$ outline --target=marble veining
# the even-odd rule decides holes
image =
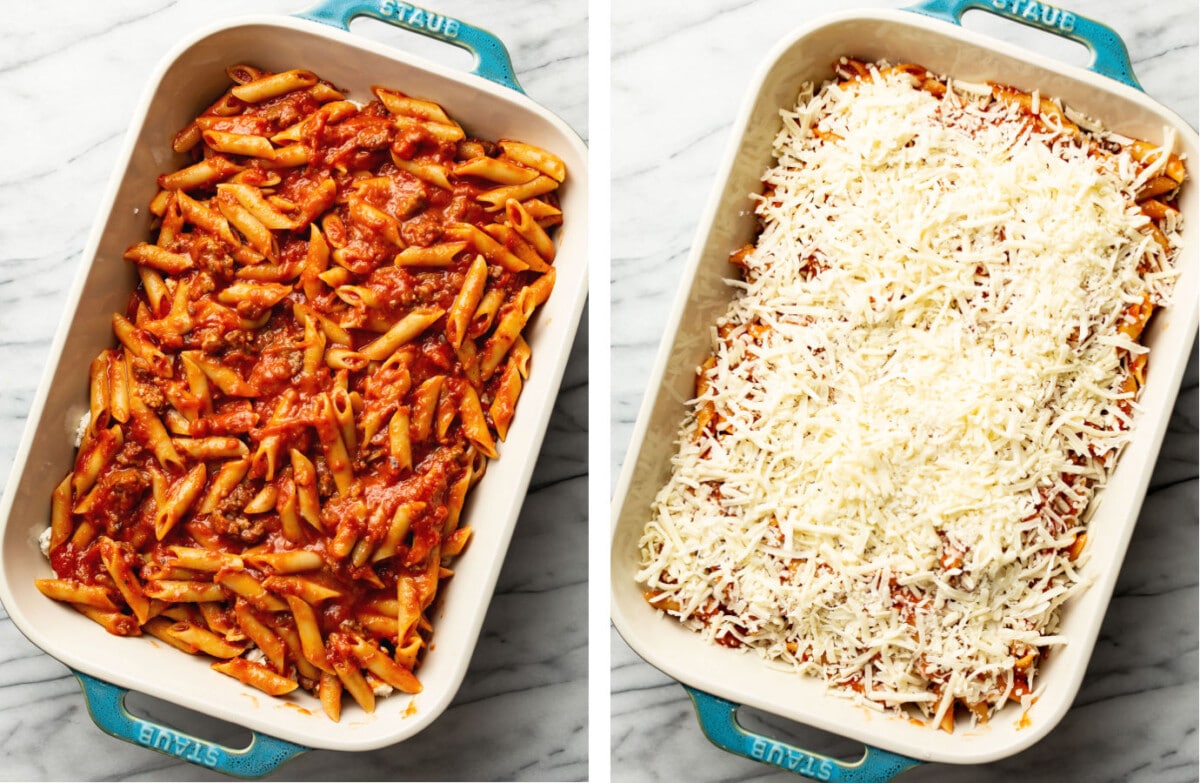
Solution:
[[[6,480],[70,285],[131,116],[155,64],[180,38],[203,26],[247,14],[290,14],[311,5],[305,0],[207,0],[202,4],[150,0],[106,5],[74,0],[7,6],[0,27],[0,87],[8,102],[0,126],[0,472]],[[585,314],[514,537],[463,686],[447,712],[411,741],[364,753],[310,752],[280,768],[274,779],[584,780],[588,775],[587,744],[587,335]],[[104,735],[88,717],[78,684],[65,667],[30,644],[0,610],[0,780],[109,779],[146,780],[223,779],[216,774]],[[587,137],[587,6],[583,0],[438,0],[436,9],[490,30],[507,44],[519,79],[528,94]],[[353,22],[353,32],[464,70],[471,65],[467,54],[367,19]],[[185,721],[185,728],[215,739],[248,737],[245,731],[150,701],[142,706],[148,714]]]
[[[612,481],[616,481],[682,270],[726,148],[729,128],[767,50],[789,31],[831,10],[902,5],[876,2],[821,3],[814,0],[717,0],[663,3],[648,17],[643,3],[621,0],[614,4],[612,26],[612,110],[613,116],[611,301],[612,305]],[[956,781],[1132,781],[1185,783],[1200,778],[1197,762],[1197,362],[1193,351],[1159,460],[1085,679],[1071,710],[1055,730],[1029,750],[997,762],[976,766],[926,765],[904,773],[898,780],[926,783]],[[611,630],[612,780],[633,783],[686,779],[700,783],[742,780],[787,782],[797,777],[718,750],[704,738],[683,688],[638,658]],[[1065,3],[1113,27],[1128,44],[1136,73],[1146,92],[1197,126],[1197,5],[1189,0],[1170,0],[1139,8],[1114,0]],[[836,757],[858,758],[862,745],[745,709],[742,720],[756,729]],[[1027,29],[975,13],[967,19],[970,28],[1020,44],[1031,39]],[[1074,63],[1087,62],[1084,50],[1036,37],[1039,49]]]

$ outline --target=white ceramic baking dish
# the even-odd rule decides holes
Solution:
[[[449,705],[466,672],[538,454],[587,294],[588,179],[586,147],[567,125],[520,92],[505,47],[490,34],[461,21],[388,0],[372,3],[327,0],[301,18],[257,17],[240,19],[198,32],[178,45],[157,68],[134,116],[105,200],[85,249],[0,506],[0,598],[14,623],[31,641],[78,672],[94,718],[105,731],[203,765],[238,775],[259,776],[304,748],[368,750],[405,740],[431,723]],[[148,202],[156,191],[156,176],[183,164],[168,145],[171,137],[227,87],[226,65],[243,61],[276,71],[299,67],[311,69],[360,100],[371,100],[370,84],[383,84],[438,101],[472,133],[484,138],[517,138],[549,149],[564,158],[569,176],[559,192],[566,221],[560,231],[556,290],[531,323],[527,335],[533,357],[530,376],[501,454],[472,492],[464,512],[474,528],[473,540],[460,557],[436,616],[434,644],[419,672],[424,692],[381,699],[373,716],[348,703],[338,724],[325,717],[315,699],[304,694],[286,704],[209,669],[209,660],[178,653],[150,638],[117,638],[66,606],[44,598],[32,582],[53,573],[38,549],[37,537],[48,523],[50,491],[73,464],[75,426],[87,405],[87,368],[92,357],[113,343],[109,323],[138,281],[132,265],[122,260],[123,249],[149,235]],[[247,750],[223,748],[132,716],[122,705],[126,689],[133,689],[254,730],[256,738]],[[468,49],[476,55],[475,74],[465,74],[349,34],[350,18],[366,14]]]
[[[767,667],[758,655],[713,645],[648,606],[635,579],[639,540],[653,497],[668,477],[677,431],[693,388],[695,371],[710,349],[707,325],[723,313],[730,298],[728,253],[755,237],[756,227],[748,195],[760,190],[760,177],[771,161],[771,141],[780,126],[779,109],[793,106],[801,82],[828,80],[839,55],[915,63],[968,81],[996,80],[1061,98],[1070,106],[1102,120],[1109,128],[1134,137],[1161,140],[1166,126],[1176,129],[1176,151],[1185,154],[1195,176],[1198,134],[1177,116],[1142,93],[1133,78],[1124,46],[1112,29],[1046,5],[1021,2],[1043,29],[1083,42],[1096,55],[1091,70],[1069,66],[956,26],[964,10],[976,7],[1029,23],[1000,0],[943,0],[908,9],[844,13],[820,19],[791,33],[768,55],[733,127],[730,143],[685,269],[615,492],[611,539],[612,620],[627,644],[650,663],[688,687],[708,737],[725,749],[822,780],[885,780],[919,761],[982,763],[1016,753],[1043,738],[1066,713],[1080,685],[1133,530],[1197,328],[1199,202],[1193,181],[1186,182],[1178,204],[1185,216],[1185,243],[1177,263],[1182,270],[1172,306],[1159,313],[1144,337],[1152,356],[1134,437],[1114,473],[1090,525],[1091,558],[1085,570],[1093,585],[1065,607],[1061,633],[1071,641],[1049,659],[1039,680],[1043,689],[1022,726],[1020,706],[1008,706],[986,725],[949,734],[870,710],[824,691],[822,682]],[[747,705],[866,743],[868,752],[857,764],[849,765],[744,731],[735,720],[738,705]]]

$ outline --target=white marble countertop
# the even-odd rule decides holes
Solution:
[[[612,412],[611,465],[615,484],[680,274],[727,143],[730,126],[764,54],[785,32],[834,9],[901,4],[804,0],[717,0],[659,3],[649,15],[645,4],[624,0],[614,5],[612,32],[612,257],[611,268]],[[1193,355],[1151,485],[1087,674],[1072,709],[1053,732],[1028,751],[995,763],[971,767],[929,764],[899,776],[902,781],[1196,781],[1197,769],[1197,368]],[[718,750],[704,738],[683,688],[644,662],[612,630],[612,781],[787,781],[796,777]],[[1167,0],[1138,8],[1118,0],[1066,3],[1115,28],[1129,46],[1137,75],[1148,93],[1197,126],[1197,7],[1194,0]],[[837,757],[858,758],[861,746],[812,730],[751,714],[747,723],[770,734]],[[1020,43],[1038,39],[1039,34],[1009,23],[968,17],[968,26]],[[1083,49],[1049,39],[1052,53],[1077,65],[1087,62]]]
[[[6,478],[75,271],[133,110],[156,63],[184,34],[220,20],[255,13],[289,14],[309,7],[305,0],[207,0],[203,3],[144,0],[111,4],[73,1],[7,5],[0,27],[0,88],[7,104],[0,120],[0,470]],[[475,654],[457,699],[428,729],[401,745],[365,753],[311,752],[285,765],[272,779],[331,779],[576,780],[587,778],[587,525],[587,320],[584,316],[532,482]],[[88,717],[78,684],[65,667],[30,644],[0,610],[0,780],[113,779],[217,779],[221,776],[104,735]],[[583,0],[437,0],[436,9],[490,30],[507,44],[523,88],[587,138],[587,6]],[[467,53],[370,20],[358,20],[353,32],[462,68],[471,66]],[[137,699],[147,713],[175,719],[182,728],[217,740],[237,736],[208,719]]]

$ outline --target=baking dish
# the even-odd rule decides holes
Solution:
[[[759,190],[759,177],[770,161],[771,141],[779,126],[778,109],[792,105],[801,82],[830,79],[832,62],[840,55],[914,62],[966,80],[994,79],[1055,96],[1123,133],[1161,140],[1164,126],[1175,128],[1177,149],[1195,163],[1196,131],[1137,90],[1123,46],[1111,30],[1047,5],[1020,3],[1045,13],[1043,28],[1085,43],[1096,55],[1091,71],[1067,66],[954,26],[965,10],[976,8],[1006,15],[989,2],[938,2],[903,11],[856,12],[827,17],[791,33],[773,49],[752,85],[733,127],[729,150],[717,173],[714,190],[700,224],[648,387],[615,493],[611,554],[612,614],[615,627],[635,652],[690,689],[709,738],[736,752],[821,779],[885,779],[919,760],[978,764],[1014,754],[1044,737],[1067,711],[1083,677],[1130,536],[1196,331],[1197,243],[1189,233],[1177,263],[1182,271],[1173,306],[1146,336],[1157,376],[1146,389],[1136,439],[1126,453],[1092,522],[1093,559],[1086,571],[1094,584],[1065,608],[1063,628],[1071,643],[1054,654],[1042,673],[1043,694],[1028,713],[1028,728],[1018,728],[1020,709],[1001,712],[989,725],[951,735],[907,724],[824,692],[823,683],[767,668],[757,656],[710,646],[698,635],[660,617],[645,602],[636,583],[637,544],[652,498],[668,477],[677,429],[693,391],[694,371],[710,349],[708,335],[696,325],[712,323],[729,302],[727,253],[755,236],[755,219],[746,196]],[[736,725],[735,710],[744,704],[872,745],[861,762],[848,766],[766,738],[748,736]],[[1198,201],[1189,183],[1180,201],[1188,226],[1196,226]]]
[[[235,775],[260,775],[305,747],[361,751],[393,744],[425,728],[449,705],[467,668],[510,539],[552,407],[586,295],[587,167],[584,144],[564,123],[520,93],[504,46],[489,34],[463,22],[402,4],[327,2],[305,14],[311,18],[249,17],[204,29],[177,46],[155,71],[133,120],[66,306],[0,508],[0,598],[19,629],[33,642],[78,672],[94,716],[105,731]],[[560,193],[567,221],[558,235],[560,259],[555,293],[529,326],[534,365],[501,460],[495,462],[470,497],[465,514],[488,513],[475,524],[475,538],[458,561],[436,619],[435,648],[420,671],[425,690],[414,698],[382,699],[374,716],[349,707],[337,725],[322,716],[314,699],[286,707],[208,669],[207,662],[176,654],[155,641],[117,639],[65,607],[51,605],[33,589],[32,579],[51,575],[35,539],[46,523],[48,483],[68,471],[73,453],[73,425],[86,405],[86,358],[112,341],[106,324],[136,283],[136,273],[121,258],[124,247],[148,236],[147,203],[156,190],[155,177],[180,165],[168,146],[172,135],[226,87],[225,66],[243,60],[271,69],[309,67],[363,101],[373,83],[389,84],[439,101],[471,131],[487,138],[516,137],[552,150],[565,159],[570,174]],[[246,751],[230,751],[130,716],[121,705],[129,688],[259,731]],[[477,57],[476,75],[463,74],[348,34],[343,28],[357,15],[373,16],[469,49]]]

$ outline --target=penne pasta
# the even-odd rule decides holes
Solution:
[[[157,271],[169,274],[179,274],[193,267],[192,259],[186,255],[168,251],[161,247],[143,242],[130,247],[124,254],[125,260],[131,261],[139,265],[148,267]]]
[[[243,441],[235,437],[217,437],[197,438],[179,437],[171,439],[176,451],[195,460],[207,461],[239,458],[248,456],[248,448]]]
[[[165,469],[183,469],[185,465],[183,459],[177,451],[160,418],[142,402],[141,397],[133,396],[130,404],[131,432],[137,441],[153,453],[161,467]]]
[[[489,415],[496,429],[498,436],[502,441],[506,439],[509,425],[515,412],[516,403],[522,388],[522,376],[517,362],[510,356],[497,388],[491,405],[489,409]]]
[[[376,562],[394,556],[400,544],[410,530],[414,519],[424,511],[427,505],[425,502],[409,502],[399,504],[394,512],[386,533],[371,559]]]
[[[397,254],[394,260],[395,266],[419,266],[448,267],[454,262],[454,258],[469,245],[464,241],[456,241],[437,244],[429,247],[413,246],[406,247]]]
[[[388,448],[391,458],[395,460],[401,469],[412,469],[412,456],[410,410],[407,406],[398,406],[388,423]]]
[[[556,252],[554,243],[546,232],[519,201],[511,199],[505,202],[505,214],[510,226],[535,249],[539,256],[547,263],[553,262]]]
[[[304,539],[304,534],[300,524],[297,492],[295,483],[291,476],[285,474],[279,479],[276,497],[276,510],[280,520],[280,530],[285,539],[293,543],[302,543]]]
[[[121,613],[101,609],[85,604],[74,603],[70,605],[77,611],[103,627],[108,633],[119,636],[141,636],[142,627],[135,618]]]
[[[317,477],[314,465],[305,455],[294,448],[290,453],[291,463],[296,490],[299,513],[303,519],[319,531],[324,530],[320,517],[320,502],[317,487]]]
[[[264,553],[247,555],[246,560],[260,567],[267,566],[276,573],[287,574],[318,570],[324,566],[325,561],[318,553],[308,550],[299,549],[272,553]]]
[[[399,169],[406,172],[423,181],[446,190],[452,190],[453,186],[449,183],[447,167],[437,164],[425,163],[408,160],[398,157],[393,150],[392,158],[394,165]]]
[[[107,590],[97,585],[82,584],[72,580],[56,579],[38,579],[33,583],[41,593],[51,599],[76,604],[80,604],[106,611],[118,611],[119,607],[114,603]]]
[[[349,635],[347,645],[363,668],[373,673],[386,683],[405,693],[419,693],[422,689],[421,684],[408,668],[398,664],[378,647],[357,636]]]
[[[510,200],[523,201],[544,195],[557,189],[558,183],[549,176],[539,176],[529,182],[517,185],[502,186],[477,195],[477,201],[483,203],[491,210],[497,211],[503,209],[505,203]]]
[[[265,623],[257,617],[254,610],[246,600],[236,600],[234,611],[238,626],[249,640],[253,642],[256,647],[262,651],[271,664],[276,673],[283,674],[287,669],[286,656],[287,648],[285,642]]]
[[[244,651],[244,647],[231,644],[211,631],[187,621],[169,622],[161,620],[148,629],[154,635],[180,649],[193,654],[200,652],[221,659],[233,659]]]
[[[244,478],[250,467],[250,459],[244,458],[224,462],[211,482],[205,495],[198,508],[198,514],[210,514],[216,509],[218,505]]]
[[[144,588],[146,596],[173,603],[185,602],[194,603],[224,600],[225,596],[220,584],[211,582],[184,580],[159,580],[146,583]]]
[[[56,487],[52,494],[51,503],[51,512],[50,535],[48,550],[52,552],[70,539],[74,528],[71,507],[72,486],[74,475],[73,471],[65,477]]]
[[[218,152],[235,155],[259,158],[270,160],[275,159],[275,150],[269,139],[257,135],[241,134],[222,131],[206,130],[201,133],[203,141],[206,145]]]
[[[529,182],[538,176],[538,170],[516,164],[508,160],[483,156],[479,156],[457,164],[453,170],[455,175],[477,177],[499,185],[517,185]]]
[[[241,682],[252,686],[272,696],[282,696],[296,689],[299,685],[295,680],[279,675],[261,664],[243,658],[237,657],[221,662],[215,662],[210,666],[215,670],[233,677]]]
[[[132,554],[129,546],[120,544],[106,537],[102,537],[98,543],[100,558],[113,584],[117,589],[132,612],[139,625],[144,624],[149,618],[150,603],[141,583],[133,571],[131,564]]]
[[[514,160],[523,165],[534,169],[559,183],[564,181],[566,173],[565,164],[560,158],[547,151],[536,146],[513,140],[500,140],[499,145],[505,156]]]
[[[221,213],[238,231],[255,251],[264,257],[273,259],[278,257],[278,247],[276,237],[260,219],[236,199],[233,193],[226,191],[219,191],[215,201]]]
[[[279,73],[263,75],[232,88],[229,92],[238,100],[253,104],[265,101],[293,91],[314,86],[318,81],[316,74],[307,70],[296,69]]]
[[[446,319],[446,339],[455,350],[460,347],[466,335],[470,319],[476,311],[482,298],[487,279],[487,264],[482,255],[476,255],[468,269],[462,285],[451,306]]]
[[[340,720],[345,692],[364,710],[374,710],[376,691],[421,692],[414,669],[433,647],[431,605],[471,532],[459,524],[466,498],[508,432],[529,354],[519,334],[553,287],[553,227],[563,220],[553,193],[565,175],[553,154],[528,145],[471,138],[438,103],[386,87],[373,88],[375,101],[362,105],[303,68],[274,73],[252,64],[228,66],[229,87],[164,143],[164,155],[187,154],[191,164],[161,173],[148,190],[152,232],[123,252],[141,284],[111,317],[112,346],[97,353],[88,368],[87,415],[72,469],[51,492],[49,546],[58,574],[34,584],[43,595],[71,606],[113,634],[153,636],[157,645],[211,658],[213,669],[268,694],[313,693],[330,719]],[[1155,180],[1141,203],[1152,212],[1175,191]]]
[[[273,612],[286,611],[289,607],[284,601],[277,597],[268,593],[258,579],[247,572],[241,571],[234,572],[228,571],[220,571],[214,577],[214,582],[249,601],[252,605],[265,611]]]
[[[273,592],[280,595],[295,595],[311,605],[317,605],[326,600],[343,596],[341,591],[327,586],[308,578],[288,575],[268,577],[264,582],[264,587]]]
[[[286,599],[295,621],[302,651],[305,659],[315,667],[326,672],[332,672],[330,665],[325,652],[325,643],[318,624],[316,615],[311,606],[299,597],[288,595]]]
[[[441,318],[445,311],[439,307],[423,307],[414,310],[398,321],[383,335],[360,349],[362,355],[373,361],[382,361],[395,352],[398,348],[414,339],[423,331]]]
[[[467,242],[468,246],[484,256],[488,262],[513,272],[522,272],[528,269],[529,265],[513,254],[484,231],[471,224],[457,223],[449,225],[445,230],[446,235],[458,240]]]
[[[204,548],[172,545],[167,548],[174,557],[173,564],[195,571],[208,572],[215,572],[225,569],[240,571],[245,567],[241,556],[233,554]]]
[[[71,487],[74,497],[81,498],[94,486],[102,471],[113,462],[124,443],[124,432],[118,425],[97,432],[83,441],[77,457],[71,479]]]
[[[226,179],[236,173],[241,171],[243,167],[220,155],[214,155],[187,167],[159,177],[158,184],[164,191],[173,192],[206,188]],[[197,127],[194,132],[196,136],[196,144],[200,141],[200,133]]]
[[[547,271],[549,267],[533,247],[508,224],[494,223],[484,228],[485,232],[510,252],[526,264],[530,271],[541,273]]]
[[[371,90],[391,113],[442,124],[451,124],[451,120],[440,105],[436,103],[407,96],[398,91],[374,85]]]
[[[341,681],[335,674],[321,672],[318,687],[318,698],[326,715],[335,722],[340,721],[342,692],[343,692]]]

